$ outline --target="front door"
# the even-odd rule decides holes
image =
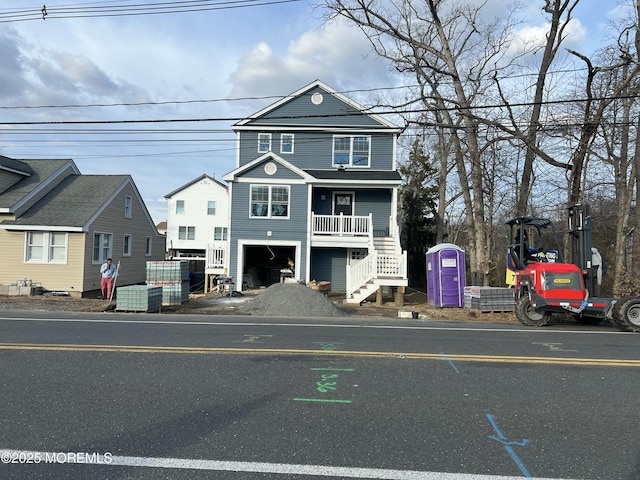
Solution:
[[[354,193],[338,192],[334,194],[334,215],[342,214],[346,216],[353,216],[353,201]]]

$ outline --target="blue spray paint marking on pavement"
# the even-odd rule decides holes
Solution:
[[[529,440],[523,438],[522,442],[517,442],[509,441],[500,430],[491,414],[486,414],[486,415],[497,435],[487,437],[504,445],[505,449],[522,472],[524,476],[528,479],[532,478],[524,465],[515,452],[513,448],[514,445],[519,446],[524,446],[528,444]]]
[[[442,352],[440,352],[443,360],[447,361],[452,367],[455,371],[455,372],[459,374],[460,373],[453,361]]]

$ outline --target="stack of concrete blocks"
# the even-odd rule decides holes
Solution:
[[[35,286],[10,285],[0,285],[0,296],[31,296],[42,295],[44,291],[42,286],[33,287]]]
[[[148,261],[146,267],[146,284],[156,286],[162,288],[162,305],[179,305],[189,300],[189,264],[185,261]]]
[[[161,311],[162,301],[162,288],[148,285],[131,285],[133,286],[117,287],[116,311],[139,312],[143,312],[152,313]]]
[[[513,311],[515,307],[514,292],[512,288],[502,287],[466,286],[464,289],[464,304],[465,308],[483,311]]]

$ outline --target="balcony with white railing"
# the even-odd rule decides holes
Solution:
[[[369,245],[373,232],[373,224],[371,215],[364,216],[338,215],[319,215],[312,212],[311,223],[311,236],[312,246],[347,246],[365,248]]]

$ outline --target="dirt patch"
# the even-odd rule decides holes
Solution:
[[[399,311],[419,313],[421,319],[436,320],[501,322],[518,323],[513,312],[484,312],[462,308],[436,308],[429,305],[425,294],[418,291],[410,291],[405,294],[403,307],[396,305],[391,298],[384,298],[381,306],[373,302],[365,302],[360,306],[345,306],[341,303],[345,295],[337,293],[331,293],[327,296],[301,285],[276,284],[268,289],[248,291],[235,297],[222,297],[217,294],[192,295],[189,302],[179,305],[163,306],[162,312],[170,314],[225,315],[238,315],[249,314],[255,316],[324,317],[342,316],[398,318]],[[91,312],[101,312],[113,310],[117,301],[110,302],[103,300],[61,296],[41,295],[39,296],[0,296],[0,310]]]

